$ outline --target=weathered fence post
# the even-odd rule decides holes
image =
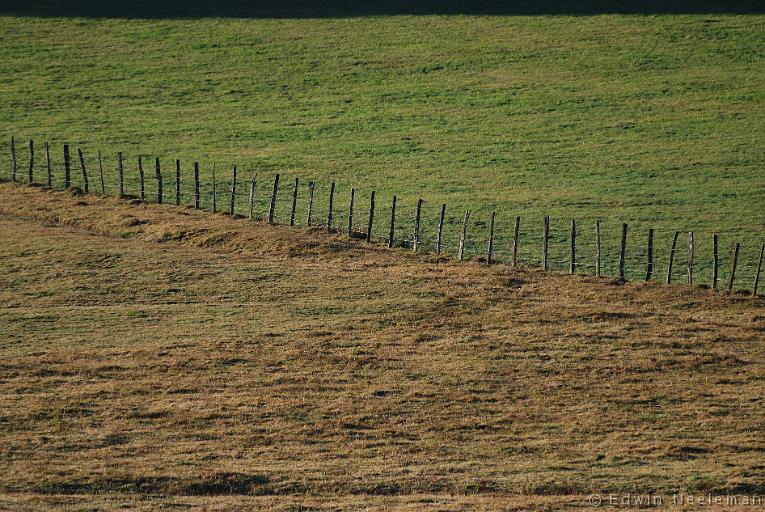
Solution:
[[[545,216],[543,224],[543,245],[542,262],[543,270],[548,270],[548,259],[549,237],[549,216]]]
[[[175,202],[176,206],[180,206],[181,202],[181,169],[180,160],[176,158],[175,165],[176,163],[175,188]]]
[[[461,232],[459,244],[458,255],[458,260],[462,261],[464,257],[464,251],[466,238],[468,221],[470,212],[466,210],[464,217]]]
[[[396,208],[396,204],[397,198],[394,194],[392,202],[390,225],[388,242],[387,247],[392,248],[394,244],[395,224]]]
[[[713,233],[713,267],[712,288],[717,290],[718,286],[719,265],[718,252],[718,235]]]
[[[572,219],[571,223],[570,236],[570,265],[569,272],[573,275],[576,271],[576,237],[577,233],[576,226],[576,220]]]
[[[489,235],[487,251],[487,264],[490,265],[493,263],[493,254],[494,238],[495,216],[496,212],[492,212],[490,222]]]
[[[370,198],[370,205],[368,223],[367,231],[366,236],[366,241],[371,243],[372,238],[373,222],[374,218],[375,200],[375,192],[372,190]]]
[[[674,258],[676,247],[677,240],[679,235],[679,231],[676,231],[674,235],[672,243],[669,257],[667,275],[666,280],[666,284],[671,284]]]
[[[627,231],[628,226],[624,222],[622,226],[620,246],[619,271],[619,276],[620,280],[625,280],[625,273],[626,253]]]
[[[292,202],[290,216],[290,226],[295,226],[295,218],[297,203],[298,194],[299,186],[299,178],[295,176],[294,184]]]
[[[145,177],[143,168],[142,163],[142,157],[140,154],[138,157],[139,187],[139,197],[141,202],[145,201]]]
[[[52,189],[53,180],[51,164],[49,152],[49,143],[46,141],[44,144],[46,160],[47,178],[47,187]]]
[[[155,164],[157,184],[157,193],[156,200],[157,204],[162,204],[163,200],[163,182],[161,174],[160,161],[158,157],[155,160]]]
[[[653,274],[654,265],[653,250],[654,236],[654,232],[653,228],[649,228],[648,232],[647,253],[647,262],[646,281],[650,280]]]
[[[311,226],[314,195],[315,183],[314,181],[309,181],[308,196],[308,200],[307,215],[306,224],[309,228]]]
[[[514,230],[512,250],[512,263],[514,267],[517,267],[518,263],[519,241],[520,231],[520,224],[521,220],[520,216],[516,216],[514,226]]]
[[[329,201],[327,219],[327,229],[329,232],[332,228],[333,218],[333,204],[334,200],[335,182],[332,180],[330,186]]]
[[[728,286],[728,290],[729,292],[733,290],[735,275],[739,253],[740,243],[736,242],[734,250],[731,275],[730,276]]]
[[[439,220],[437,229],[437,233],[435,245],[436,254],[440,256],[442,246],[442,242],[443,228],[445,218],[446,204],[442,204],[440,212]]]
[[[763,243],[761,247],[759,258],[754,280],[752,296],[757,297],[757,291],[759,283],[761,270],[762,267],[763,257],[765,253],[765,243]]]
[[[254,207],[255,199],[256,183],[256,179],[257,175],[254,175],[251,179],[249,195],[248,206],[249,212],[248,217],[249,221],[254,219]]]
[[[273,185],[268,217],[268,224],[274,224],[274,220],[276,205],[279,181],[280,175],[277,173],[275,176]]]
[[[102,196],[106,196],[105,188],[104,173],[103,168],[101,151],[99,149],[98,151],[98,156],[99,170],[100,180],[101,192]],[[47,152],[47,147],[46,149],[46,154]]]
[[[200,209],[200,186],[199,167],[199,163],[194,161],[194,182],[195,200],[194,205],[195,203],[195,209]]]
[[[118,155],[118,171],[119,193],[120,198],[124,197],[124,176],[123,161],[123,157],[122,152],[118,152],[117,157]],[[68,153],[68,151],[65,151],[65,163],[66,161],[66,156]]]
[[[71,186],[71,162],[69,150],[69,145],[65,144],[63,148],[64,156],[64,166],[65,170],[64,181],[64,188],[67,189]]]
[[[595,228],[596,226],[595,235],[595,271],[596,277],[601,277],[601,248],[600,225],[600,221],[596,221]]]
[[[688,248],[687,271],[687,275],[688,285],[692,285],[693,283],[694,244],[693,231],[689,231],[687,234],[688,238]]]
[[[413,251],[417,252],[419,247],[420,237],[421,213],[423,201],[422,199],[418,199],[416,206],[415,219],[414,229],[413,246]]]
[[[17,162],[15,142],[15,138],[12,136],[11,142],[11,146],[12,166],[11,173],[12,181],[16,182],[17,168]]]
[[[88,177],[84,161],[83,153],[79,147],[77,150],[83,178],[83,190],[86,195],[89,191],[89,184]]]
[[[348,218],[348,235],[350,238],[353,234],[353,215],[355,196],[355,188],[351,188],[349,203]]]
[[[34,154],[34,144],[33,140],[30,140],[29,145],[30,158],[29,162],[28,175],[28,183],[32,185],[33,179]]]
[[[237,166],[233,165],[232,171],[231,192],[230,203],[229,214],[233,217],[235,213],[236,191],[237,179]]]
[[[217,163],[213,162],[212,169],[212,209],[213,213],[217,213],[217,195],[216,170],[216,164]]]

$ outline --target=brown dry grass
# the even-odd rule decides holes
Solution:
[[[614,281],[456,262],[370,245],[325,232],[264,225],[202,212],[2,184],[0,188],[0,427],[1,502],[8,508],[110,509],[120,505],[146,509],[173,507],[224,509],[326,507],[335,508],[544,509],[580,506],[588,492],[659,492],[681,490],[765,494],[765,398],[765,301],[706,290]]]

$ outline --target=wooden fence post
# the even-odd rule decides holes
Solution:
[[[512,263],[514,267],[517,267],[518,263],[519,241],[521,217],[516,215],[514,226],[514,230],[512,252]]]
[[[694,244],[693,232],[689,231],[687,234],[688,238],[688,248],[687,271],[687,275],[688,285],[692,286],[693,282]]]
[[[734,281],[738,258],[739,254],[740,244],[737,242],[735,245],[734,250],[731,274],[729,279],[728,290],[730,293],[733,289]]]
[[[143,168],[142,163],[142,157],[140,154],[138,157],[139,185],[139,197],[141,202],[145,201],[145,177]]]
[[[28,175],[28,183],[32,185],[33,179],[34,154],[34,144],[33,140],[30,140],[29,145],[30,158],[29,162]]]
[[[312,218],[313,202],[314,198],[315,182],[313,181],[309,181],[308,200],[307,217],[306,224],[309,228],[311,226]]]
[[[619,276],[620,280],[625,280],[625,273],[626,253],[627,231],[628,226],[624,222],[622,226],[620,246],[619,271]]]
[[[718,255],[718,235],[713,233],[713,266],[712,289],[718,289],[719,262]]]
[[[653,274],[654,264],[653,250],[654,236],[654,229],[649,227],[648,233],[647,256],[647,264],[646,281],[650,280]]]
[[[495,216],[496,212],[492,212],[490,222],[489,235],[487,251],[487,264],[490,265],[493,263],[493,254],[494,238]]]
[[[249,221],[254,219],[254,208],[256,185],[256,180],[257,174],[251,178],[248,206],[249,212],[248,217]]]
[[[334,200],[335,182],[331,181],[330,187],[329,200],[329,204],[327,218],[327,229],[329,232],[332,228],[333,220],[333,204]]]
[[[366,238],[366,242],[371,242],[372,238],[373,222],[374,217],[375,201],[375,192],[372,190],[370,198],[370,204],[368,224]]]
[[[667,274],[666,280],[666,284],[671,284],[674,257],[676,249],[676,245],[679,234],[679,231],[676,231],[674,235],[671,247],[669,258]]]
[[[348,235],[350,238],[353,234],[353,215],[355,196],[355,188],[351,188],[349,203],[348,224]]]
[[[762,267],[763,257],[765,253],[765,243],[763,243],[761,247],[759,258],[754,280],[752,296],[757,297],[757,291],[759,283],[761,270]]]
[[[464,252],[467,230],[467,228],[470,212],[466,210],[464,217],[461,232],[459,245],[458,256],[458,261],[462,261],[464,257]]]
[[[549,216],[545,216],[543,224],[543,247],[542,262],[543,270],[548,270],[548,259],[549,237]]]
[[[11,171],[12,181],[16,182],[17,168],[17,162],[15,142],[15,139],[12,135],[11,144],[12,167]]]
[[[123,156],[121,152],[118,152],[117,157],[118,155],[118,171],[119,193],[120,198],[124,197],[124,177],[123,160]],[[67,151],[65,155],[69,152]],[[65,160],[66,162],[66,155]]]
[[[275,211],[278,191],[278,187],[280,175],[276,173],[272,189],[272,193],[271,197],[269,210],[268,219],[269,224],[274,224]]]
[[[71,162],[69,149],[69,145],[65,144],[63,148],[64,154],[64,165],[65,169],[64,184],[64,188],[67,189],[71,186]]]
[[[600,221],[596,221],[595,242],[595,269],[596,277],[601,277],[602,272],[601,261],[601,248],[600,225]]]
[[[98,151],[99,172],[100,178],[101,193],[103,197],[104,196],[106,195],[105,189],[104,174],[103,168],[101,151],[99,149]],[[47,152],[47,148],[46,149],[46,154]],[[47,146],[47,142],[46,145]]]
[[[437,233],[435,246],[436,254],[440,255],[442,247],[442,243],[443,227],[445,218],[446,204],[442,204],[440,212],[439,220],[437,229]]]
[[[395,226],[396,206],[397,198],[395,194],[392,200],[392,204],[390,224],[388,243],[388,247],[392,248],[394,244]]]
[[[419,247],[420,237],[421,214],[421,210],[423,202],[423,199],[418,199],[416,206],[415,219],[414,231],[413,244],[413,251],[417,252]]]
[[[156,198],[157,204],[162,204],[163,200],[163,182],[161,174],[160,161],[158,157],[155,160],[155,165],[157,184],[157,194]]]
[[[180,206],[181,202],[181,171],[180,160],[176,158],[175,165],[176,163],[175,188],[175,202],[176,206]]]
[[[217,213],[217,196],[216,171],[216,164],[217,163],[213,162],[212,169],[212,209],[213,213]]]
[[[576,237],[577,233],[576,226],[576,220],[572,219],[571,223],[570,236],[570,265],[569,272],[573,275],[576,271]]]
[[[51,164],[49,152],[49,143],[46,141],[44,144],[46,158],[47,178],[47,187],[52,189],[53,180]]]
[[[237,178],[237,166],[233,164],[232,171],[231,192],[229,214],[233,217],[235,213],[236,192]]]
[[[77,150],[83,178],[83,190],[86,195],[89,191],[89,184],[88,177],[86,169],[82,152],[79,147]]]
[[[294,183],[293,193],[290,217],[290,226],[295,226],[295,218],[297,202],[299,186],[299,178],[295,176]]]
[[[199,167],[199,163],[194,161],[194,184],[195,196],[194,194],[195,200],[195,209],[200,209],[200,190]]]

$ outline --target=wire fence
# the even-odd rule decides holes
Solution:
[[[324,181],[280,174],[275,187],[275,175],[245,173],[230,164],[207,162],[186,162],[134,154],[104,155],[67,146],[68,164],[59,146],[55,156],[48,145],[21,144],[11,139],[10,162],[3,158],[3,167],[12,181],[39,184],[59,189],[74,186],[91,193],[194,207],[201,209],[281,224],[321,227],[396,246],[454,257],[490,259],[494,262],[546,268],[550,270],[592,274],[620,277],[629,280],[652,280],[758,292],[765,243],[740,245],[733,237],[694,232],[691,245],[689,233],[655,229],[649,251],[649,231],[635,232],[627,228],[626,244],[622,244],[622,224],[614,221],[577,221],[573,234],[570,219],[550,219],[546,231],[544,219],[520,216],[496,211],[492,233],[490,216],[470,214],[465,224],[465,210],[422,200],[418,222],[417,199],[397,197],[393,216],[393,194],[376,194],[372,205],[372,191],[357,189],[342,181]],[[677,236],[673,258],[672,245]]]

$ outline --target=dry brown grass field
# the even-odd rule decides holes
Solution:
[[[188,209],[4,184],[0,193],[0,508],[16,510],[199,509],[219,510],[280,509],[585,509],[589,493],[710,493],[765,496],[765,299],[683,286],[634,283],[464,262],[369,244],[323,230],[274,226]]]

